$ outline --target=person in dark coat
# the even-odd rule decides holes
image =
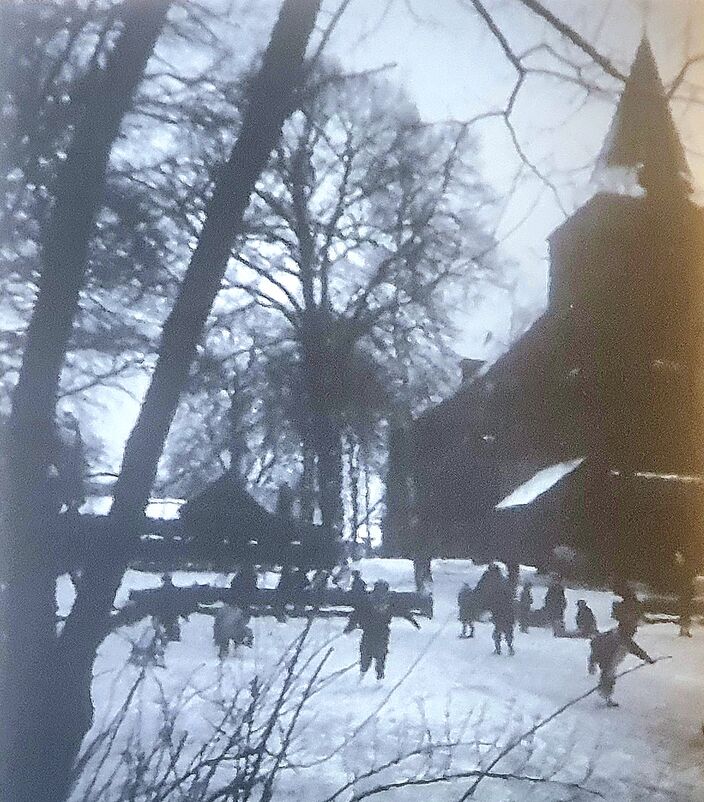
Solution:
[[[613,700],[612,696],[616,679],[616,671],[621,661],[630,653],[650,664],[655,662],[633,639],[637,626],[633,621],[627,619],[616,628],[604,633],[598,634],[592,639],[588,667],[589,674],[594,674],[598,666],[601,672],[598,687],[599,693],[605,701],[608,707],[617,707],[618,703]]]
[[[674,555],[674,578],[675,590],[678,596],[679,637],[692,637],[691,630],[691,619],[694,596],[694,581],[696,573],[689,567],[682,551],[676,551]]]
[[[359,570],[353,570],[351,574],[352,578],[349,591],[356,596],[364,596],[367,592],[367,586],[362,578]]]
[[[514,595],[520,581],[520,566],[519,562],[514,560],[507,563],[507,576],[509,583],[513,589]]]
[[[532,582],[526,581],[522,587],[518,602],[518,616],[519,628],[522,633],[528,633],[531,619],[531,613],[533,601],[532,590]]]
[[[458,594],[457,600],[458,604],[458,619],[462,626],[460,638],[473,638],[475,630],[474,624],[478,617],[480,612],[477,608],[477,598],[474,590],[468,583],[464,583]],[[469,628],[469,635],[467,635],[467,628]]]
[[[628,584],[624,584],[617,592],[622,598],[614,602],[612,606],[612,617],[619,623],[632,624],[636,626],[639,624],[643,613],[643,607],[632,588]]]
[[[284,567],[281,574],[276,590],[276,604],[275,615],[280,622],[285,620],[285,612],[287,604],[292,603],[295,608],[302,606],[303,598],[303,594],[309,587],[309,583],[305,572],[298,568]]]
[[[494,594],[491,610],[494,628],[492,635],[495,647],[494,653],[500,656],[502,637],[505,641],[510,655],[514,655],[514,649],[513,645],[515,621],[515,599],[512,585],[507,580],[503,580],[502,584]]]
[[[595,617],[592,610],[587,604],[585,600],[581,599],[577,601],[576,625],[578,636],[586,638],[591,638],[598,633]]]
[[[372,590],[354,609],[343,632],[348,633],[358,627],[362,629],[362,636],[360,642],[360,678],[364,676],[374,661],[377,681],[383,679],[385,672],[385,666],[388,652],[391,620],[394,614],[391,603],[388,583],[381,581],[377,581]],[[420,625],[410,613],[404,613],[403,617],[420,630]]]
[[[178,591],[174,585],[171,574],[165,573],[161,576],[162,586],[162,593],[160,596],[160,606],[157,618],[162,630],[164,640],[167,642],[172,641],[179,641],[181,636],[180,625],[180,619]]]
[[[491,610],[496,594],[500,595],[503,585],[505,581],[500,568],[496,563],[492,563],[487,568],[480,578],[475,588],[475,592],[480,609]]]
[[[238,601],[249,603],[254,600],[258,589],[257,582],[257,573],[252,565],[246,565],[241,567],[231,581],[230,587]]]
[[[564,614],[567,604],[564,587],[557,575],[553,579],[546,593],[544,607],[545,617],[551,623],[554,637],[558,637],[565,632]]]
[[[413,558],[414,574],[414,580],[417,592],[427,594],[431,592],[433,580],[432,575],[432,567],[430,555],[419,555]]]

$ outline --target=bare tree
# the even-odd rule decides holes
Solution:
[[[43,446],[52,425],[58,381],[84,276],[88,243],[100,199],[111,144],[165,18],[169,3],[128,3],[122,32],[108,61],[99,92],[91,93],[92,107],[78,126],[57,180],[56,199],[44,242],[44,264],[8,428],[8,471],[3,508],[3,526],[11,564],[3,600],[8,612],[7,637],[3,647],[5,688],[11,690],[3,705],[3,757],[6,761],[8,798],[20,800],[62,799],[67,793],[71,765],[93,715],[90,699],[91,668],[117,588],[138,533],[160,455],[207,316],[218,289],[253,186],[278,139],[284,118],[293,110],[295,90],[301,81],[304,55],[320,3],[285,1],[260,69],[251,84],[239,136],[207,207],[207,217],[177,301],[163,329],[160,354],[139,420],[128,443],[111,514],[114,548],[107,563],[87,562],[75,606],[59,637],[55,633],[54,592],[55,572],[44,540],[52,522],[45,507],[47,464]]]
[[[6,612],[6,639],[3,645],[3,690],[0,741],[4,772],[3,783],[10,799],[43,799],[49,794],[64,793],[68,764],[72,758],[71,748],[61,736],[61,729],[74,713],[72,707],[56,710],[57,716],[48,715],[50,699],[62,698],[53,687],[56,677],[40,667],[52,662],[57,650],[54,602],[55,572],[46,536],[52,527],[49,481],[50,443],[52,439],[58,384],[85,275],[89,242],[101,202],[110,151],[165,20],[170,3],[164,0],[146,5],[128,1],[119,9],[120,31],[102,66],[98,63],[90,74],[96,89],[85,101],[54,182],[52,209],[42,233],[42,269],[6,434],[2,518],[7,584],[3,601]]]

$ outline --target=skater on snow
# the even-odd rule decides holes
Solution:
[[[516,561],[507,562],[507,576],[509,583],[513,589],[514,596],[520,580],[520,564]]]
[[[433,580],[432,576],[431,561],[430,557],[425,555],[415,557],[413,561],[414,571],[414,579],[417,593],[427,594],[431,593]]]
[[[598,633],[595,616],[585,600],[580,599],[577,602],[576,626],[578,635],[585,638],[591,638]]]
[[[518,619],[520,631],[523,633],[528,633],[531,619],[531,610],[533,602],[532,591],[532,582],[526,581],[521,590],[518,601]]]
[[[501,590],[505,581],[502,572],[497,564],[491,563],[480,578],[475,588],[475,593],[481,608],[491,610],[496,595],[501,593]]]
[[[695,572],[690,569],[681,550],[674,553],[674,579],[675,589],[678,595],[679,637],[692,637],[691,630],[691,618],[694,595],[694,584]]]
[[[172,641],[179,641],[181,636],[180,625],[180,618],[178,590],[174,585],[170,573],[164,573],[161,578],[162,584],[162,593],[160,599],[160,607],[157,618],[162,630],[164,640],[167,642]]]
[[[630,619],[619,623],[618,628],[596,635],[591,642],[591,649],[588,664],[588,670],[590,674],[595,673],[597,667],[601,670],[598,688],[599,694],[604,698],[608,707],[617,707],[618,703],[612,699],[616,676],[617,667],[627,654],[633,654],[642,660],[651,664],[656,661],[634,642],[633,637],[637,628],[637,624]]]
[[[612,606],[612,617],[619,623],[633,624],[636,628],[640,621],[643,612],[642,605],[631,587],[626,583],[616,593],[621,596],[621,600],[615,601]]]
[[[491,608],[492,620],[494,627],[492,635],[495,647],[494,653],[500,656],[502,636],[505,641],[510,655],[514,655],[513,643],[515,622],[515,600],[513,587],[508,580],[502,580],[502,584],[497,589],[494,594]]]
[[[235,648],[241,644],[251,648],[253,644],[254,637],[252,629],[248,625],[251,616],[243,609],[226,604],[217,610],[214,621],[213,632],[213,639],[218,648],[218,655],[221,660],[228,656],[230,643],[234,644]]]
[[[357,627],[362,628],[362,635],[360,643],[360,679],[366,672],[374,661],[377,680],[381,680],[384,676],[390,633],[390,624],[393,614],[388,583],[381,581],[377,581],[372,590],[362,602],[353,611],[343,633],[349,633]],[[402,615],[419,630],[421,626],[409,612]]]
[[[563,634],[565,630],[564,617],[565,610],[567,605],[564,588],[559,578],[555,575],[547,591],[545,598],[544,610],[546,618],[551,625],[554,637],[558,637]]]
[[[257,584],[257,574],[253,566],[249,565],[245,565],[240,568],[230,582],[230,588],[239,601],[243,601],[248,602],[254,599],[258,589]]]
[[[475,629],[474,624],[480,612],[477,608],[477,599],[475,591],[468,583],[464,583],[461,588],[457,597],[458,607],[458,619],[463,627],[459,638],[473,638]],[[469,626],[469,635],[467,635],[467,629]]]
[[[299,610],[304,606],[302,605],[304,592],[309,588],[309,583],[305,572],[298,568],[293,568],[287,566],[283,568],[276,590],[276,618],[282,623],[285,619],[286,604],[293,604],[295,610]]]

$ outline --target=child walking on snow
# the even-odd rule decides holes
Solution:
[[[474,590],[468,583],[464,583],[457,597],[458,605],[458,619],[462,626],[460,638],[473,638],[475,629],[474,623],[478,615],[476,594]],[[467,628],[469,628],[469,634],[467,634]]]

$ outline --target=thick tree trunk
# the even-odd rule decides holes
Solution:
[[[242,230],[243,217],[256,182],[280,136],[282,125],[295,106],[295,93],[303,77],[305,50],[319,10],[320,0],[285,0],[258,74],[252,82],[240,134],[229,159],[219,173],[219,179],[206,210],[206,220],[173,309],[164,325],[157,363],[136,424],[128,440],[110,514],[110,524],[115,536],[109,560],[85,568],[75,604],[59,640],[58,667],[60,677],[73,672],[80,681],[69,686],[66,700],[81,708],[95,653],[103,636],[104,627],[128,560],[135,547],[160,456],[212,304],[220,288],[234,242]],[[75,754],[80,742],[76,738],[68,747]]]
[[[63,705],[64,687],[74,681],[72,673],[63,678],[56,670],[55,590],[56,568],[51,542],[55,513],[50,502],[48,471],[59,379],[78,307],[79,292],[84,282],[88,248],[103,195],[110,151],[166,18],[170,0],[155,0],[147,4],[130,0],[120,10],[123,27],[102,74],[95,80],[96,92],[85,105],[66,156],[57,173],[53,211],[43,238],[41,277],[7,429],[3,470],[2,534],[5,589],[3,595],[5,637],[2,647],[2,691],[0,695],[0,796],[5,802],[56,800],[65,795],[70,764],[63,753],[64,733],[84,724],[86,711],[73,704]],[[90,703],[88,693],[82,693],[81,708]]]

